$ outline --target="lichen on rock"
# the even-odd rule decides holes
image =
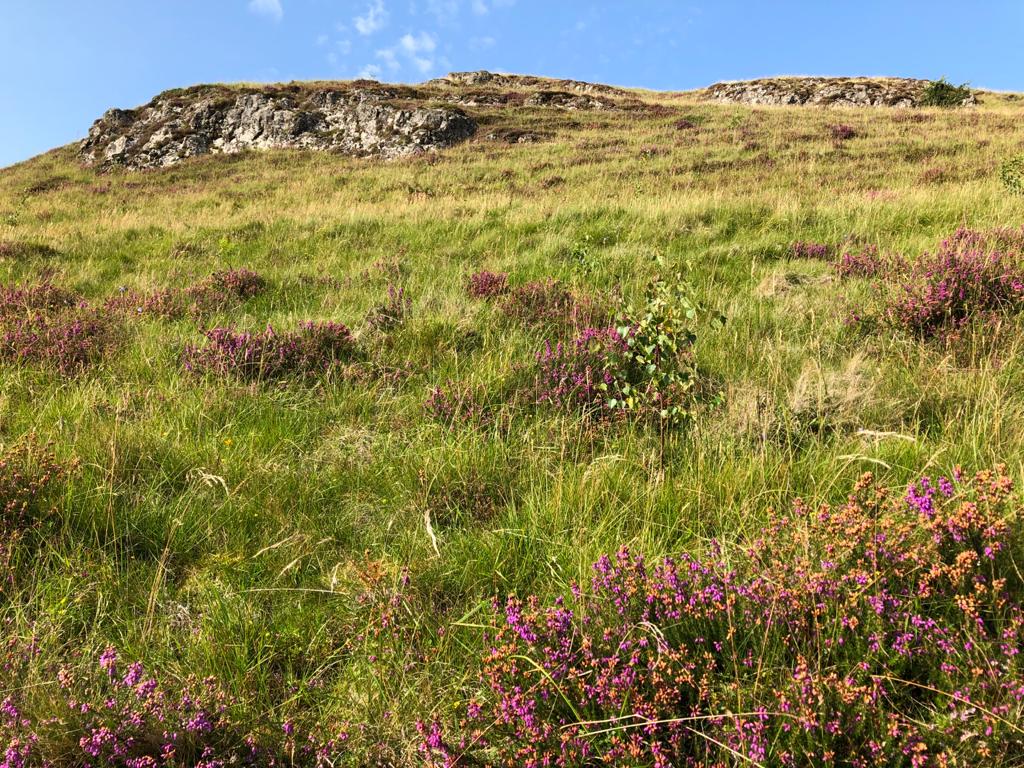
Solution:
[[[104,167],[119,166],[135,169],[166,167],[198,155],[239,152],[250,149],[290,148],[339,152],[347,155],[393,158],[451,146],[475,134],[476,123],[455,106],[431,106],[401,98],[402,94],[395,90],[351,84],[347,86],[238,88],[209,86],[169,92],[134,110],[111,109],[95,122],[78,151],[84,164]]]
[[[704,91],[705,97],[713,101],[759,105],[805,105],[862,107],[866,106],[899,107],[906,108],[920,106],[929,80],[902,78],[778,77],[753,80],[717,83]],[[964,105],[975,104],[976,98],[972,94],[964,101]]]

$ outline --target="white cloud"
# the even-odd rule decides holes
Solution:
[[[459,13],[460,0],[427,0],[427,8],[428,12],[434,15],[440,24],[447,24],[455,20]]]
[[[376,51],[376,57],[382,60],[387,68],[393,72],[399,70],[401,66],[397,59],[394,47]],[[372,65],[378,70],[381,68]]]
[[[489,8],[487,4],[484,0],[472,0],[471,6],[474,14],[479,15],[485,15],[489,12]]]
[[[430,55],[436,50],[436,41],[433,36],[422,30],[418,35],[406,34],[399,40],[399,45],[405,54],[421,73],[425,74],[433,68],[434,62]]]
[[[496,39],[492,36],[470,37],[469,44],[470,49],[474,51],[482,51],[493,47],[496,43]]]
[[[436,41],[433,36],[423,30],[417,35],[413,35],[408,33],[401,38],[399,42],[402,49],[408,54],[427,53],[433,52],[436,48]]]
[[[367,64],[357,75],[357,79],[362,79],[379,80],[382,74],[382,70],[379,66],[372,64]]]
[[[326,34],[319,34],[316,39],[316,45],[319,47],[326,45],[330,37]]]
[[[438,42],[433,35],[425,31],[420,31],[416,33],[408,33],[404,35],[392,46],[375,51],[375,57],[380,61],[380,65],[369,65],[367,69],[372,68],[379,76],[385,69],[391,73],[398,73],[402,68],[404,63],[412,66],[421,74],[426,74],[434,70],[437,63],[434,55],[438,47]],[[446,61],[442,56],[442,62]]]
[[[281,0],[250,0],[248,6],[248,10],[255,14],[268,17],[276,21],[280,21],[283,16],[283,8],[281,4]]]
[[[354,17],[353,22],[356,29],[361,35],[368,36],[381,29],[387,24],[389,15],[383,0],[373,0],[367,9],[366,15]]]

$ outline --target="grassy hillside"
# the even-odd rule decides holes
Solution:
[[[592,563],[625,547],[650,561],[684,555],[744,571],[744,553],[791,502],[842,504],[865,471],[897,496],[922,475],[966,476],[1005,462],[1012,481],[1024,475],[1024,328],[1012,302],[997,301],[948,332],[922,333],[894,321],[886,284],[910,279],[905,265],[876,277],[842,275],[840,257],[876,245],[881,258],[915,260],[963,227],[982,232],[1024,225],[1024,201],[999,183],[999,164],[1024,150],[1024,109],[1010,96],[985,95],[973,110],[834,110],[711,106],[692,95],[642,94],[649,107],[591,112],[522,107],[466,108],[482,124],[476,139],[443,153],[387,163],[322,154],[274,152],[202,159],[152,173],[99,173],[81,168],[68,147],[0,172],[0,276],[6,351],[0,354],[0,620],[7,640],[0,693],[15,710],[0,732],[37,762],[115,764],[150,754],[156,766],[240,754],[248,736],[255,763],[413,765],[471,752],[455,764],[530,764],[508,744],[554,740],[563,724],[598,719],[611,727],[563,731],[618,764],[663,764],[608,743],[631,735],[629,700],[579,711],[557,684],[535,714],[554,731],[497,723],[498,678],[548,685],[529,648],[510,651],[500,671],[491,649],[531,644],[528,631],[506,638],[507,595],[537,595],[536,612],[592,580]],[[779,693],[802,662],[823,678],[844,668],[804,658],[782,637],[768,650],[772,619],[748,623],[725,602],[728,626],[704,668],[729,672],[706,682],[707,698],[667,705],[672,717],[697,717],[673,743],[696,764],[824,764],[831,750],[854,764],[870,739],[895,729],[876,764],[1021,764],[1021,695],[992,692],[1024,677],[1010,653],[972,713],[949,710],[967,688],[935,658],[878,668],[906,682],[877,692],[880,726],[865,703],[862,736],[845,752],[821,721],[783,729]],[[538,398],[538,354],[644,299],[645,285],[680,270],[705,309],[693,323],[691,417],[668,429],[652,418],[589,412]],[[183,365],[211,328],[292,333],[305,321],[343,322],[355,337],[274,377],[236,365]],[[1008,591],[978,622],[1020,649],[1021,548],[1015,502],[999,502],[1002,564],[977,568]],[[782,581],[815,566],[813,513],[797,514],[808,526],[794,538],[776,528],[765,544]],[[554,278],[571,294],[477,298],[466,292],[471,274],[507,273],[511,289]],[[824,609],[793,637],[843,636]],[[926,597],[902,616],[949,617],[946,605]],[[159,707],[134,690],[151,675],[164,697]],[[703,614],[688,637],[715,636],[714,618]],[[568,765],[586,762],[586,747],[562,747]],[[541,137],[531,144],[501,140],[523,130]],[[480,704],[489,720],[481,728],[465,721]],[[821,693],[815,712],[843,708]],[[899,578],[917,579],[928,558]]]

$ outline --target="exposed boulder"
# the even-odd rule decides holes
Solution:
[[[529,106],[551,106],[571,110],[597,110],[613,108],[616,106],[615,102],[597,96],[553,90],[541,90],[531,94],[524,103]]]
[[[355,87],[245,88],[202,87],[165,93],[137,110],[109,110],[92,127],[79,149],[80,158],[88,165],[115,166],[142,169],[170,166],[190,157],[212,153],[233,153],[249,149],[292,148],[341,152],[348,155],[393,158],[450,146],[471,137],[477,128],[475,122],[454,106],[431,106],[399,100],[397,91],[359,87]]]
[[[742,81],[716,83],[705,90],[704,96],[713,101],[762,105],[876,106],[895,107],[915,107],[920,105],[926,88],[931,81],[905,78],[838,78],[816,77],[781,77]],[[973,94],[963,101],[965,105],[976,103]]]
[[[598,93],[607,95],[622,96],[629,95],[626,90],[608,85],[568,79],[547,78],[535,76],[493,73],[485,70],[466,72],[452,72],[440,78],[428,81],[428,85],[465,86],[485,86],[503,88],[532,88],[555,89],[585,94]]]

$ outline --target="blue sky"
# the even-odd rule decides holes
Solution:
[[[160,90],[202,82],[353,78],[362,75],[388,81],[416,82],[454,70],[481,69],[548,75],[662,89],[696,88],[718,80],[781,74],[852,74],[939,77],[997,89],[1024,90],[1024,0],[842,0],[608,0],[601,2],[578,0],[0,0],[0,167],[83,137],[92,121],[110,106],[129,107],[143,103]]]

